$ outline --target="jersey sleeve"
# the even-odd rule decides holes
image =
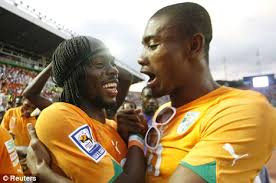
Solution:
[[[1,124],[1,126],[8,131],[10,130],[9,127],[10,115],[10,111],[9,110],[4,114]]]
[[[19,160],[14,143],[13,139],[12,139],[11,135],[9,135],[8,131],[7,131],[1,127],[0,128],[0,137],[1,135],[0,144],[0,177],[2,180],[2,176],[7,175],[13,175],[22,176],[23,174],[19,161]]]
[[[114,174],[112,159],[105,157],[106,151],[101,145],[97,143],[94,137],[95,129],[87,124],[83,117],[73,110],[66,108],[47,108],[42,112],[37,121],[36,126],[37,134],[39,138],[47,147],[51,153],[53,161],[53,166],[61,169],[66,176],[76,183],[83,183],[91,181],[93,177],[99,177],[107,182],[107,176]],[[105,175],[101,173],[104,171]],[[99,180],[98,182],[104,182]]]
[[[200,140],[180,163],[183,166],[192,170],[203,178],[208,182],[238,182],[248,182],[248,177],[253,181],[257,173],[268,160],[271,155],[272,148],[274,143],[271,135],[275,126],[274,123],[275,118],[270,114],[269,105],[265,102],[256,102],[255,105],[244,103],[236,104],[231,102],[223,107],[216,107],[206,113],[206,117],[201,121]]]

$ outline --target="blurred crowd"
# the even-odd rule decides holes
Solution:
[[[19,99],[24,89],[32,80],[38,73],[32,71],[17,67],[9,66],[11,65],[0,64],[0,111],[1,113],[6,111],[10,108],[16,106],[16,100],[20,100]],[[43,95],[51,100],[57,96],[60,91],[50,79],[46,84],[44,88],[42,93]]]

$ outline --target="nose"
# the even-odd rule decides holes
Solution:
[[[151,98],[149,101],[150,106],[151,105],[154,105],[156,102],[154,98]]]
[[[118,75],[119,73],[119,72],[116,66],[112,64],[108,64],[108,66],[107,71],[108,75]]]
[[[149,62],[146,56],[145,52],[144,50],[138,59],[138,64],[142,65],[140,66],[148,65],[149,63]]]

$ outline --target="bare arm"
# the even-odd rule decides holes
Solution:
[[[41,97],[41,92],[51,73],[52,63],[50,63],[44,70],[39,73],[25,89],[23,92],[23,96],[30,100],[31,102],[41,110],[42,110],[52,104],[52,102],[48,99],[47,99],[42,96]]]
[[[177,183],[181,182],[186,183],[206,183],[202,178],[191,170],[187,168],[180,165],[176,168],[176,169],[173,174],[170,178],[169,183]]]
[[[117,110],[119,108],[124,101],[127,94],[128,94],[129,88],[132,83],[133,77],[133,75],[126,70],[120,67],[118,67],[119,73],[119,82],[118,95],[116,99],[117,106]]]
[[[47,164],[43,161],[39,166],[38,168],[42,170],[38,171],[42,173],[37,174],[37,175],[39,178],[39,182],[42,183],[72,183],[74,182],[69,179],[65,177],[59,175],[51,170]]]
[[[145,182],[145,178],[146,172],[145,174],[146,166],[146,160],[144,154],[144,149],[142,149],[137,146],[131,146],[128,151],[126,163],[124,167],[124,171],[118,177],[115,182],[118,183],[137,182],[141,183]],[[138,136],[144,136],[147,130],[147,124],[145,119],[143,115],[139,109],[135,110],[131,109],[132,110],[122,110],[118,112],[116,116],[118,127],[118,129],[122,129],[123,127],[123,131],[127,131],[126,135],[125,133],[125,138],[129,138],[129,134],[141,134]]]
[[[127,183],[131,182],[140,183],[144,183],[145,181],[145,177],[146,163],[143,150],[136,146],[133,146],[129,148],[127,156],[127,160],[125,166],[124,165],[124,170],[118,177],[115,181],[115,183]]]
[[[28,132],[31,139],[27,151],[27,165],[29,168],[32,174],[38,177],[40,183],[71,183],[73,182],[69,179],[65,177],[59,175],[50,169],[49,165],[51,160],[49,153],[45,146],[41,143],[37,137],[35,130],[30,122],[27,126]]]

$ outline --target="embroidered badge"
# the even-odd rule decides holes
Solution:
[[[200,114],[199,112],[187,112],[184,117],[182,121],[178,127],[177,129],[177,133],[180,134],[184,134],[188,129],[198,118]]]
[[[69,137],[78,148],[90,158],[97,163],[106,155],[106,151],[99,143],[95,141],[92,135],[92,132],[89,126],[87,124],[80,127],[70,134]]]

